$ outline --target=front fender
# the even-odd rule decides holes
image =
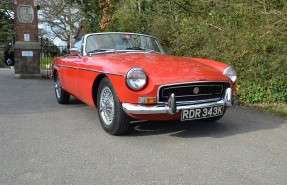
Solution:
[[[140,95],[141,96],[152,96],[156,97],[157,95],[157,90],[158,85],[153,83],[153,81],[149,79],[145,88],[141,90],[137,91],[130,89],[126,84],[126,80],[125,76],[110,75],[106,76],[109,78],[117,94],[120,101],[120,102],[125,103],[138,103]]]

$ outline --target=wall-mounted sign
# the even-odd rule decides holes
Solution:
[[[33,51],[22,51],[22,56],[28,57],[32,57],[33,55]]]
[[[24,34],[24,41],[30,41],[30,34]]]
[[[34,19],[34,11],[32,6],[28,5],[19,5],[18,8],[18,16],[19,22],[24,23],[32,23]]]

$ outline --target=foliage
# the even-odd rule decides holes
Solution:
[[[10,57],[12,51],[13,37],[15,35],[14,26],[13,13],[12,8],[12,4],[10,0],[1,0],[0,3],[0,64],[1,62],[0,66],[6,65],[6,61],[8,57]]]
[[[51,41],[47,39],[41,39],[41,48],[42,48],[41,52],[40,65],[41,69],[44,69],[51,68],[51,64],[53,59],[56,57],[61,55],[62,53],[61,51],[65,48],[67,47],[65,46],[57,46]]]
[[[47,56],[49,57],[41,58],[40,64],[40,68],[43,69],[47,69],[51,68],[51,66],[52,62],[55,57]]]
[[[260,103],[252,104],[252,105],[248,103],[244,104],[245,106],[255,108],[259,108],[260,110],[264,110],[271,113],[283,118],[287,119],[287,104],[281,103]]]
[[[41,0],[41,8],[39,12],[39,20],[42,24],[42,25],[46,26],[49,31],[46,33],[48,37],[52,40],[56,37],[57,37],[61,40],[67,43],[67,46],[70,47],[73,40],[73,38],[77,33],[83,16],[82,15],[81,9],[78,3],[80,2],[73,0]]]
[[[81,24],[88,32],[111,31],[123,31],[144,33],[156,36],[164,46],[168,53],[183,56],[203,57],[225,62],[234,66],[238,72],[238,96],[242,102],[256,103],[267,102],[280,102],[287,103],[287,29],[287,0],[196,0],[175,0],[171,1],[159,0],[41,0],[40,22],[45,22],[58,37],[69,43]],[[0,0],[0,40],[1,60],[4,61],[4,50],[6,54],[11,51],[12,39],[15,33],[13,18],[12,4],[10,0]]]
[[[110,17],[109,17],[111,9],[111,1],[113,0],[81,0],[83,1],[79,2],[81,8],[84,15],[85,19],[83,19],[83,26],[84,24],[87,28],[87,31],[90,32],[99,32],[105,29],[106,25],[110,20]]]
[[[106,25],[105,30],[110,31],[124,31],[139,32],[154,35],[160,40],[169,53],[182,56],[189,56],[209,58],[225,62],[234,66],[238,72],[238,96],[242,102],[258,103],[263,102],[283,102],[287,103],[287,64],[286,60],[287,48],[287,2],[283,0],[236,0],[232,1],[218,0],[176,0],[172,1],[156,0],[111,0],[111,5],[108,17],[110,21]]]

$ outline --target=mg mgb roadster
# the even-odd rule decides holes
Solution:
[[[80,41],[75,44],[75,48],[71,48],[69,54],[54,59],[52,67],[52,73],[55,84],[55,92],[58,103],[63,104],[68,104],[71,95],[91,106],[97,108],[99,119],[104,130],[110,134],[115,135],[120,135],[127,131],[132,120],[175,120],[182,121],[202,119],[208,121],[216,121],[223,116],[228,106],[232,106],[236,95],[236,71],[232,66],[217,61],[199,58],[182,57],[167,55],[164,51],[158,40],[154,37],[142,34],[118,32],[104,32],[84,35]]]

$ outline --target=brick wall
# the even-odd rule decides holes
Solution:
[[[25,76],[21,76],[24,77],[26,76],[24,75],[33,76],[35,75],[33,74],[40,74],[40,70],[39,66],[40,64],[38,58],[40,58],[40,52],[34,52],[32,57],[22,57],[22,50],[15,50],[14,53],[14,57],[20,59],[15,64],[15,74],[21,74]]]
[[[34,5],[34,1],[32,0],[17,0],[17,5],[14,4],[14,12],[17,12],[17,9],[20,4],[23,5],[30,5],[33,7],[34,11],[34,19],[32,23],[20,23],[16,14],[15,16],[15,23],[16,37],[16,41],[24,41],[24,34],[30,34],[30,41],[33,42],[38,42],[38,24],[37,13],[37,9]]]
[[[19,78],[26,77],[39,77],[41,73],[40,70],[40,45],[38,41],[38,26],[37,9],[34,5],[34,0],[17,0],[13,7],[15,14],[15,24],[16,38],[16,42],[14,46],[15,71],[15,77]],[[23,13],[21,18],[24,22],[19,22],[18,12],[18,8],[20,4]],[[29,12],[31,9],[25,6],[29,6],[33,8],[34,18],[32,22],[29,22],[31,19]],[[29,34],[29,39],[28,41],[24,39],[24,34]],[[28,11],[28,13],[25,12]]]

